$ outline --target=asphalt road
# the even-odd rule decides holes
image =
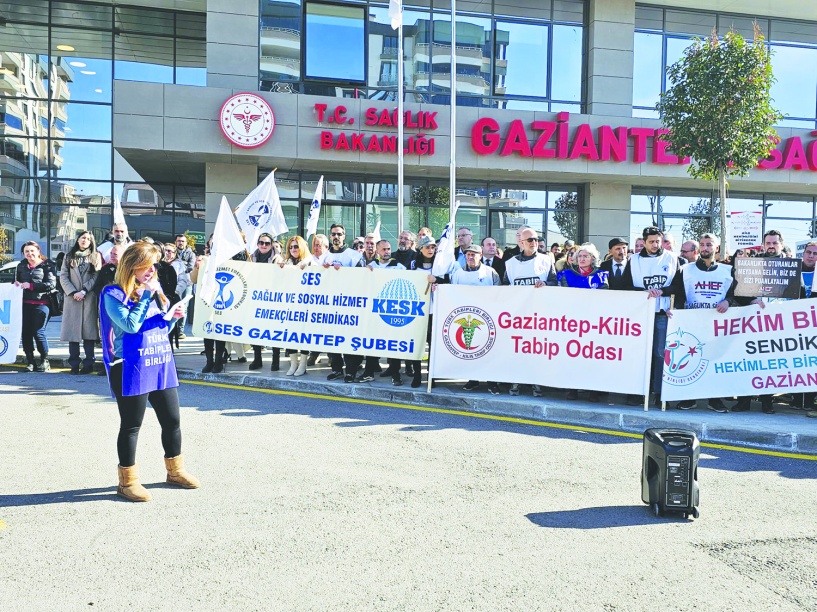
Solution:
[[[24,373],[9,367],[0,371],[0,610],[505,610],[817,610],[817,462],[703,448],[700,469],[700,519],[655,518],[640,500],[640,440],[440,413],[184,383],[180,389],[185,454],[190,471],[202,479],[203,488],[191,491],[165,487],[158,423],[149,411],[140,438],[138,461],[154,501],[139,505],[115,497],[117,412],[103,377]]]

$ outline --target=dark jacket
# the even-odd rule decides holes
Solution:
[[[106,286],[114,283],[116,264],[109,263],[102,266],[98,272],[93,287],[90,291],[100,295],[102,290]]]
[[[154,264],[157,270],[157,274],[160,285],[164,294],[172,304],[176,302],[180,299],[176,292],[177,280],[177,275],[176,271],[171,264],[163,260]]]
[[[518,245],[506,249],[503,253],[502,260],[507,261],[512,258],[520,254],[521,250]]]
[[[33,269],[29,268],[28,261],[24,259],[18,264],[15,277],[17,282],[24,283],[31,283],[34,289],[24,289],[23,300],[43,300],[50,293],[56,289],[57,277],[54,263],[49,259],[45,259]]]
[[[408,269],[410,269],[411,265],[417,254],[417,251],[411,249],[407,249],[403,251],[398,250],[392,254],[394,259],[395,259],[404,266]]]
[[[608,285],[611,290],[624,290],[625,288],[622,283],[624,276],[624,272],[627,266],[627,259],[622,264],[622,273],[620,277],[616,278],[614,275],[614,260],[610,258],[601,263],[599,267],[602,270],[608,272]]]
[[[506,269],[506,264],[504,260],[498,257],[493,257],[491,264],[491,266],[498,274],[500,279],[504,278]],[[484,264],[486,262],[486,258],[483,256],[482,260]]]

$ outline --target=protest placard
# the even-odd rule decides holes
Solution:
[[[801,260],[797,259],[778,257],[773,258],[759,257],[742,257],[735,260],[735,277],[737,281],[735,295],[745,297],[784,298],[793,299],[799,298],[801,283],[800,275],[801,265]]]

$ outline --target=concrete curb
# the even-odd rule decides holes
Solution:
[[[217,383],[253,388],[304,393],[419,406],[500,416],[622,432],[639,435],[652,426],[694,430],[702,442],[789,453],[817,455],[817,432],[790,431],[802,421],[797,417],[763,415],[762,425],[733,422],[738,419],[745,420],[744,415],[730,414],[724,415],[701,411],[668,411],[652,410],[645,412],[639,408],[629,408],[613,405],[602,407],[581,402],[561,402],[548,397],[540,398],[500,396],[445,390],[430,395],[425,392],[425,385],[417,390],[405,387],[391,387],[323,381],[306,378],[288,378],[238,373],[203,374],[196,370],[179,368],[178,375],[181,380]],[[57,357],[48,359],[53,367],[68,368],[67,359]],[[25,363],[25,359],[18,356],[17,363]],[[97,371],[103,367],[97,362]]]

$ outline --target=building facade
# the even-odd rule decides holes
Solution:
[[[711,184],[688,177],[685,164],[656,139],[663,127],[653,107],[667,84],[664,69],[678,59],[693,37],[731,29],[751,37],[755,21],[765,34],[773,59],[775,104],[786,116],[779,128],[779,151],[747,177],[730,182],[730,205],[738,235],[778,228],[790,245],[814,237],[817,153],[817,7],[794,0],[741,2],[739,15],[735,3],[722,0],[672,2],[620,0],[458,0],[454,42],[449,0],[404,0],[402,59],[384,0],[150,0],[121,2],[14,0],[0,3],[0,226],[13,253],[27,240],[36,240],[52,255],[70,248],[77,233],[89,228],[100,240],[110,228],[112,199],[121,198],[132,236],[165,240],[185,231],[201,243],[214,222],[222,194],[234,206],[273,169],[290,231],[302,233],[319,176],[325,177],[319,232],[340,221],[350,237],[371,231],[379,221],[383,237],[397,237],[397,145],[405,148],[404,228],[430,227],[437,235],[448,220],[451,123],[451,52],[456,50],[456,148],[458,224],[470,227],[479,239],[490,234],[501,244],[512,244],[519,225],[533,226],[551,242],[588,239],[604,247],[611,235],[636,236],[645,225],[658,224],[680,239],[718,228],[719,204]],[[258,147],[232,143],[221,124],[224,102],[241,92],[261,99],[271,108],[270,138]],[[405,140],[397,144],[397,62],[404,64]]]

